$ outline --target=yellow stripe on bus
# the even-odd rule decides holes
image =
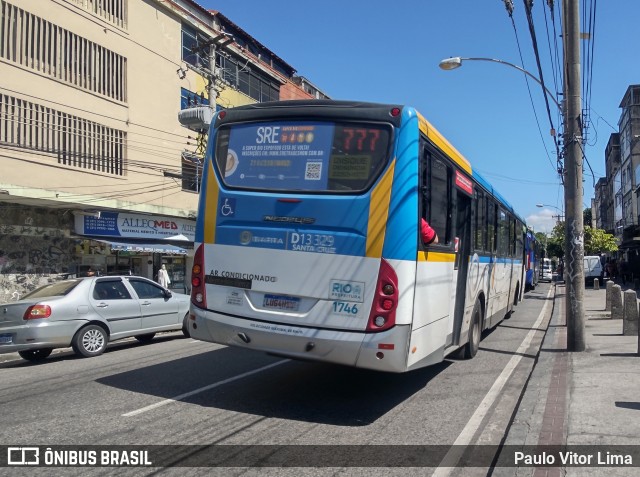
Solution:
[[[420,114],[418,112],[419,124],[419,129],[440,149],[466,172],[471,175],[472,173],[472,169],[470,164],[466,158],[445,139],[443,135]]]
[[[205,204],[204,235],[204,242],[212,245],[215,241],[216,224],[219,189],[216,176],[213,170],[212,162],[209,160],[209,168],[207,178],[207,182]]]
[[[448,253],[436,252],[428,251],[430,252],[420,251],[418,254],[418,261],[423,262],[454,262],[456,257],[455,253]]]
[[[386,226],[389,213],[389,206],[395,166],[395,158],[386,172],[378,184],[372,191],[371,196],[367,234],[366,255],[368,257],[381,258],[384,242]]]

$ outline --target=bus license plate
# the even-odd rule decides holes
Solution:
[[[283,311],[296,311],[299,309],[300,299],[301,298],[279,295],[268,294],[264,296],[263,307],[267,309],[271,309]]]
[[[11,344],[12,342],[12,335],[10,334],[0,334],[0,344]]]

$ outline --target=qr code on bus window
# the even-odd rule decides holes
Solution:
[[[322,166],[322,162],[307,162],[306,165],[305,176],[305,180],[320,180],[321,178]]]

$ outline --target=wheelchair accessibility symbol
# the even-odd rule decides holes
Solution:
[[[221,215],[225,217],[233,217],[235,214],[235,207],[236,203],[234,199],[225,198],[220,210],[221,211]]]

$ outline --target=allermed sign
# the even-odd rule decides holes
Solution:
[[[156,239],[187,239],[194,242],[195,234],[195,222],[171,217],[147,215],[101,212],[100,217],[75,215],[75,230],[77,234],[109,237],[114,238],[118,237],[125,238]]]

